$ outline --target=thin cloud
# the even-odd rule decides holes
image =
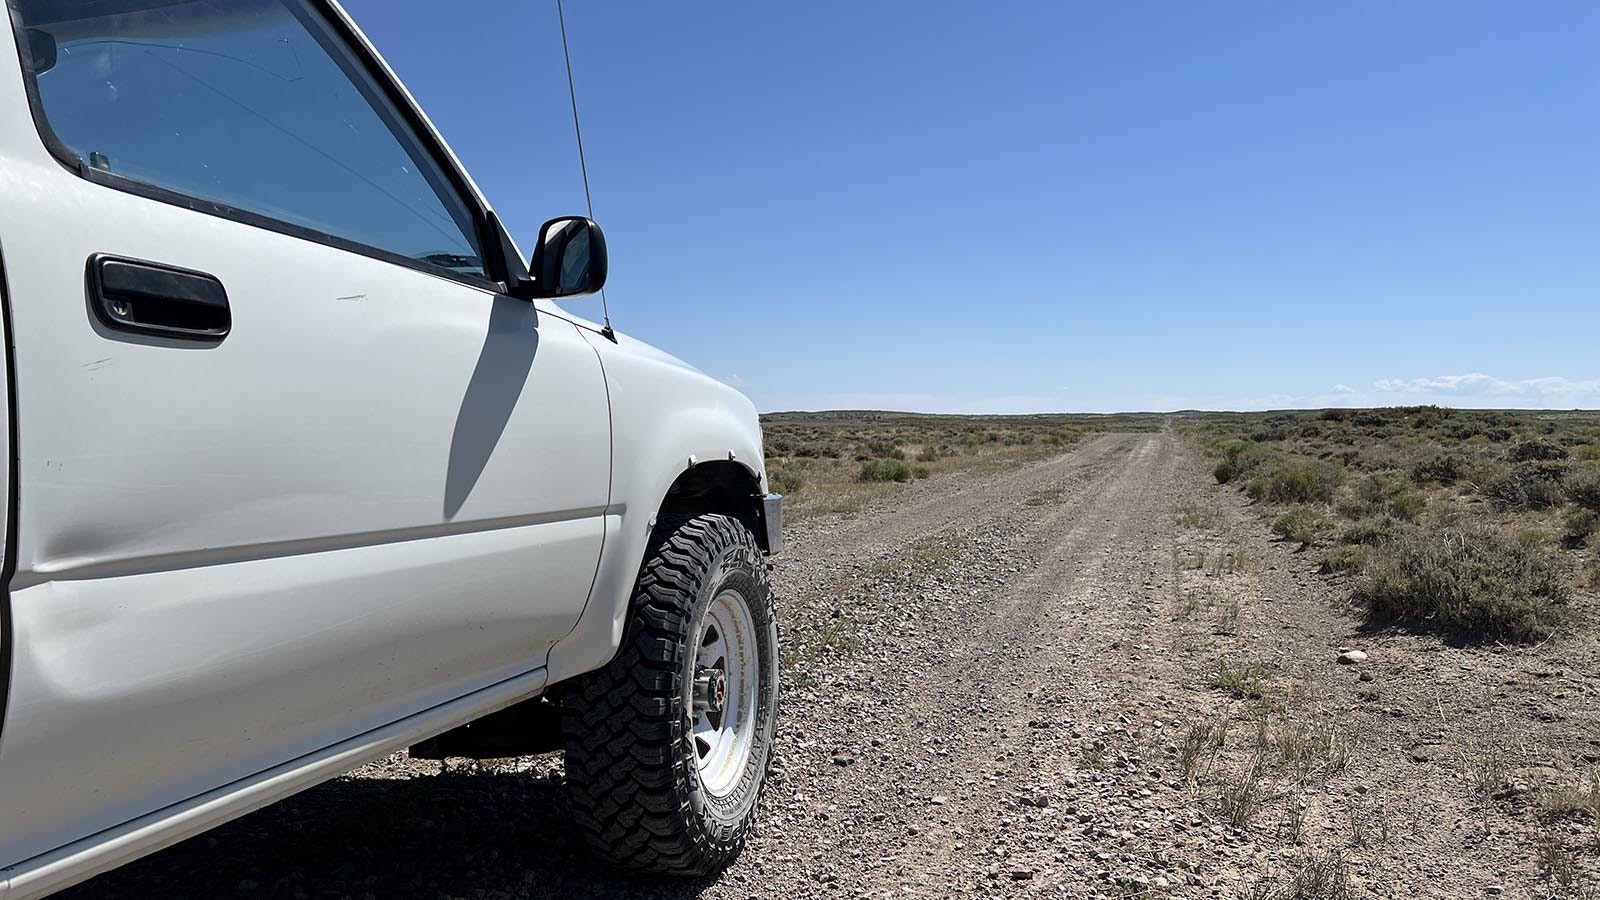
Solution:
[[[1600,378],[1577,379],[1564,376],[1547,376],[1519,379],[1507,379],[1483,373],[1471,373],[1406,379],[1382,379],[1373,383],[1379,394],[1431,398],[1444,403],[1459,402],[1471,405],[1492,405],[1556,407],[1590,406],[1600,403]]]
[[[1112,390],[1093,398],[1074,393],[1072,403],[1060,394],[969,395],[933,393],[847,393],[787,399],[782,402],[763,402],[760,407],[767,411],[788,410],[867,409],[966,414],[1005,414],[1062,412],[1100,413],[1138,411],[1219,410],[1244,411],[1374,407],[1427,404],[1464,408],[1520,408],[1551,409],[1600,408],[1600,379],[1551,376],[1511,379],[1480,373],[1379,379],[1360,389],[1341,382],[1325,390],[1302,393],[1273,392],[1254,395],[1130,394]]]

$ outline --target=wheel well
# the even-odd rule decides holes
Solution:
[[[682,473],[669,489],[659,512],[663,515],[694,515],[718,513],[734,517],[750,529],[764,550],[768,550],[765,528],[761,520],[762,510],[759,478],[743,466],[733,461],[710,461],[695,465]]]

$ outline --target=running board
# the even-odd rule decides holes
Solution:
[[[554,752],[564,748],[560,707],[543,697],[537,697],[483,717],[409,747],[409,755],[415,759],[438,760],[457,758],[485,760],[537,755]]]

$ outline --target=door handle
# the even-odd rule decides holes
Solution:
[[[206,274],[146,262],[103,255],[90,257],[88,268],[89,302],[94,315],[106,327],[113,330],[190,341],[218,343],[231,331],[231,312],[225,288],[217,278]]]

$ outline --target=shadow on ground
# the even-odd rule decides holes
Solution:
[[[540,772],[483,772],[456,770],[405,778],[345,778],[321,786],[58,895],[65,900],[109,900],[113,898],[205,898],[232,897],[289,900],[325,898],[509,900],[513,898],[630,896],[680,900],[697,897],[712,881],[651,884],[609,872],[585,854],[579,836],[570,829],[560,783]]]

